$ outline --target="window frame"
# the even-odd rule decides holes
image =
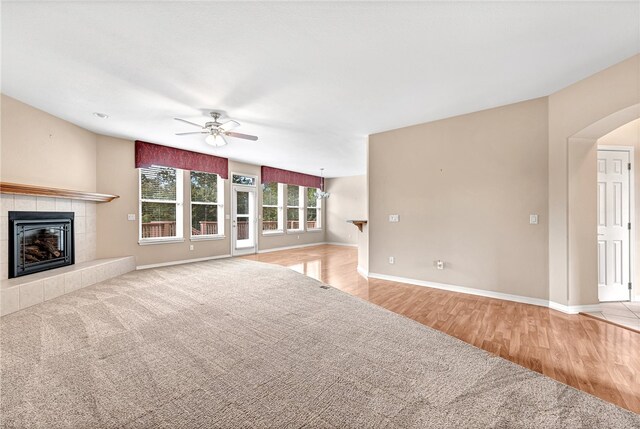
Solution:
[[[222,239],[226,238],[225,231],[224,192],[224,180],[218,173],[210,173],[193,170],[189,170],[189,175],[189,229],[190,241],[214,240],[218,239]],[[218,229],[219,234],[193,235],[193,227],[192,223],[193,213],[193,204],[198,205],[202,205],[217,206]],[[193,197],[191,193],[191,174],[194,172],[199,173],[212,174],[216,175],[217,199],[216,203],[193,201]]]
[[[281,235],[285,232],[284,197],[285,191],[283,183],[277,183],[277,187],[278,197],[277,205],[264,204],[264,188],[262,189],[261,200],[261,208],[262,212],[260,213],[262,225],[264,222],[264,208],[277,208],[277,230],[265,230],[261,228],[262,235]]]
[[[306,197],[305,193],[306,187],[297,185],[287,185],[286,190],[286,220],[285,229],[288,234],[295,234],[307,231],[306,230],[305,226],[306,220],[305,205],[306,201]],[[289,229],[288,226],[289,221],[288,214],[289,209],[297,208],[299,212],[299,229]],[[289,186],[297,186],[299,191],[298,206],[289,206],[288,198]]]
[[[316,207],[309,207],[308,204],[309,200],[307,198],[307,194],[305,191],[305,206],[306,210],[305,215],[305,227],[307,231],[311,232],[315,232],[322,231],[323,227],[322,208],[322,198],[315,198],[316,203]],[[317,227],[313,228],[307,228],[308,221],[307,218],[307,213],[309,208],[316,209],[316,223]],[[317,188],[305,188],[308,189],[314,189],[314,193],[315,192],[320,190]]]
[[[138,241],[139,245],[160,244],[167,243],[184,242],[184,236],[183,232],[184,226],[183,212],[184,198],[184,185],[183,181],[184,177],[184,170],[176,168],[152,165],[151,168],[156,167],[171,169],[175,170],[176,174],[176,200],[168,200],[142,199],[142,171],[147,168],[138,168]],[[152,203],[175,204],[176,212],[176,235],[171,237],[142,237],[142,209],[143,203]]]

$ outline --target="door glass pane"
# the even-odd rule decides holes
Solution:
[[[242,192],[238,191],[236,195],[236,212],[237,214],[241,214],[248,215],[249,213],[249,192]]]
[[[247,217],[238,217],[237,220],[237,240],[243,240],[248,239],[250,238],[249,229],[249,218]]]

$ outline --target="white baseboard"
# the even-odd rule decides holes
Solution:
[[[579,305],[569,306],[561,304],[551,301],[549,301],[548,307],[568,314],[577,314],[581,312],[598,312],[602,310],[599,304],[587,305]]]
[[[231,257],[230,253],[225,255],[214,256],[199,258],[184,260],[166,262],[162,263],[152,264],[137,266],[135,270],[142,270],[151,268],[155,268],[169,266],[184,264],[196,262],[200,262],[210,260],[229,258]]]
[[[342,246],[352,247],[356,247],[359,245],[351,243],[335,242],[327,242],[323,244]]]
[[[256,252],[260,254],[263,253],[267,253],[285,250],[295,249],[315,246],[327,244],[329,244],[325,242],[317,242],[315,243],[303,244],[301,245],[287,246],[272,248],[259,250]]]
[[[367,270],[362,267],[358,265],[357,268],[357,272],[361,275],[366,278],[370,277],[369,276],[368,270]]]
[[[420,280],[375,273],[368,273],[368,278],[379,279],[420,286],[455,292],[522,303],[536,305],[553,309],[569,314],[577,314],[581,312],[588,312],[599,311],[599,305],[587,305],[569,306],[543,299],[523,296],[504,293],[460,286]],[[360,273],[360,266],[358,270]]]

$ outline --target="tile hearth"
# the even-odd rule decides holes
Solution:
[[[135,259],[132,255],[127,257],[102,259],[85,262],[66,267],[51,270],[12,279],[5,279],[0,281],[0,317],[73,291],[126,273],[136,269]]]

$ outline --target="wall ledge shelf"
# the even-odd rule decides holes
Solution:
[[[83,191],[53,188],[32,185],[28,185],[4,182],[0,182],[0,193],[4,194],[27,195],[62,198],[66,198],[89,201],[100,202],[109,202],[120,197],[115,195],[87,192]]]
[[[360,232],[363,232],[363,226],[367,224],[367,220],[347,220],[348,223],[352,223],[353,224],[358,228]]]

